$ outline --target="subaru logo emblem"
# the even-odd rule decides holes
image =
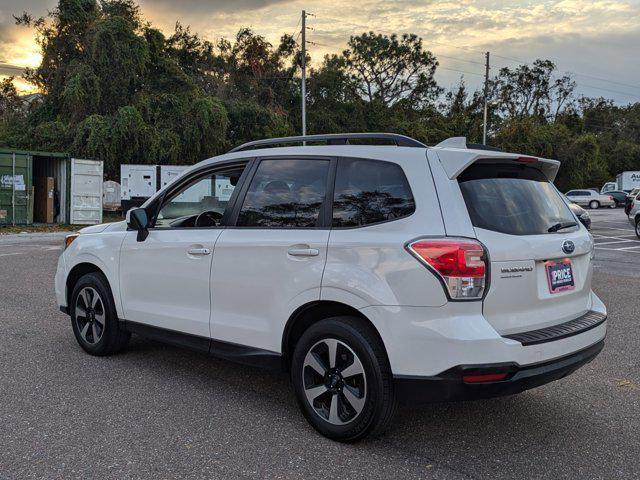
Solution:
[[[568,254],[573,253],[575,249],[575,245],[572,241],[568,240],[565,240],[562,245],[562,249],[564,253]]]

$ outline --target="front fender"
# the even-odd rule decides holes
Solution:
[[[65,299],[69,292],[66,292],[66,280],[70,272],[77,266],[84,263],[94,265],[101,270],[107,279],[112,292],[115,305],[118,316],[122,318],[123,312],[119,284],[119,266],[120,250],[124,236],[124,232],[116,232],[112,233],[86,234],[78,237],[63,254],[63,262],[65,266]]]

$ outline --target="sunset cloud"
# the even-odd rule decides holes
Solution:
[[[473,62],[483,62],[482,52],[489,50],[493,54],[492,71],[497,71],[501,66],[516,65],[516,60],[531,61],[539,57],[548,58],[556,62],[560,70],[575,73],[581,93],[591,96],[603,95],[614,98],[621,103],[640,100],[640,67],[635,60],[640,42],[640,3],[636,0],[522,0],[518,1],[486,0],[439,1],[431,0],[330,0],[319,2],[296,0],[186,0],[179,2],[171,0],[140,0],[144,17],[168,33],[178,20],[211,41],[224,37],[230,38],[242,27],[250,27],[275,43],[283,33],[296,33],[300,12],[303,8],[315,15],[309,18],[309,49],[316,66],[325,54],[339,52],[344,49],[350,36],[371,30],[382,33],[415,33],[423,37],[425,46],[439,56],[441,67],[437,75],[438,80],[446,89],[457,82],[462,74],[470,87],[477,87],[482,80],[483,66]],[[21,65],[37,63],[32,32],[12,26],[11,14],[27,10],[39,15],[54,7],[56,2],[37,0],[4,0],[0,12],[0,61]]]

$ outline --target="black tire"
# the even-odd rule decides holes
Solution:
[[[600,207],[600,203],[598,201],[592,200],[594,201],[590,201],[589,206],[590,209],[598,209]]]
[[[84,275],[79,279],[74,288],[69,306],[72,326],[75,337],[79,344],[87,353],[97,356],[106,356],[117,352],[126,346],[132,334],[121,329],[118,320],[112,294],[107,280],[103,274],[95,272]],[[99,297],[94,309],[88,308],[94,312],[88,311],[83,312],[84,306],[87,302],[85,295],[89,295],[88,303],[92,304],[96,292]],[[98,318],[103,318],[103,326],[101,327]],[[81,294],[84,298],[79,298]]]
[[[640,216],[637,216],[635,222],[635,232],[638,238],[640,239]]]
[[[299,406],[309,423],[321,434],[331,439],[343,442],[353,442],[368,436],[375,436],[383,433],[393,416],[396,406],[391,369],[384,347],[375,330],[365,321],[356,317],[341,316],[329,318],[314,324],[304,333],[297,343],[292,359],[291,372],[293,384]],[[325,373],[325,379],[305,362],[309,355],[315,355],[322,360],[319,354],[325,346],[324,341],[337,341],[334,369],[328,369]],[[314,400],[314,405],[322,405],[322,412],[311,404],[305,392],[320,387],[327,388],[332,385],[330,370],[346,371],[354,366],[358,360],[363,373],[343,377],[339,374],[340,379],[332,389],[322,393]],[[353,391],[362,394],[359,414],[346,399],[349,392],[354,399]],[[337,420],[346,422],[340,425],[329,422],[331,405],[334,400],[339,417]],[[315,377],[315,381],[310,381],[310,376]],[[322,363],[326,365],[327,355]]]

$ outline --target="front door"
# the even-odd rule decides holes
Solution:
[[[136,231],[127,232],[120,254],[120,282],[124,316],[129,321],[209,338],[210,296],[210,273],[214,247],[223,229],[221,221],[245,165],[237,165],[193,175],[182,181],[169,192],[159,206],[157,215],[150,214],[152,224],[147,239],[138,243]]]
[[[211,330],[213,339],[279,352],[281,347],[282,331],[291,313],[300,305],[320,299],[320,287],[325,263],[329,233],[326,196],[331,160],[318,158],[261,159],[245,194],[240,195],[229,227],[220,236],[215,247],[211,277],[212,303]]]

